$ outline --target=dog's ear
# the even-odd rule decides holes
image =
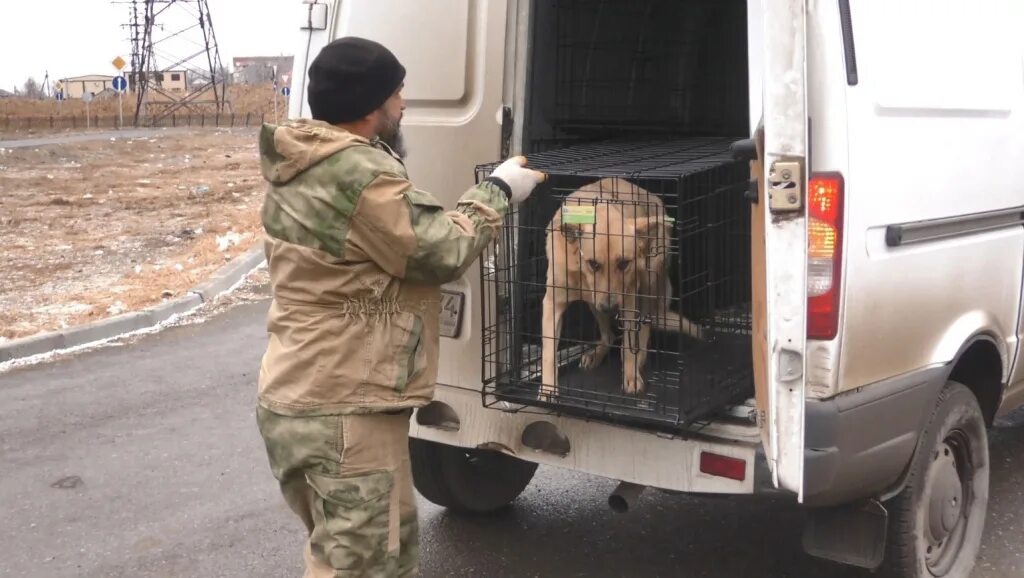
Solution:
[[[560,230],[567,242],[575,244],[581,238],[581,226],[577,224],[562,223],[560,226]]]
[[[666,222],[663,217],[656,216],[652,217],[639,217],[633,220],[633,225],[637,240],[638,248],[638,253],[646,255],[656,255],[666,250],[666,247],[662,247],[663,237],[665,230]]]
[[[633,228],[638,235],[646,236],[650,230],[660,222],[656,217],[638,217],[633,220]]]

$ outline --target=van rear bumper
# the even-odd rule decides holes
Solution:
[[[880,382],[825,400],[806,400],[805,455],[805,504],[812,506],[832,506],[863,498],[879,496],[897,483],[908,465],[929,412],[948,376],[949,367],[939,366]]]
[[[433,402],[415,413],[410,426],[410,437],[461,447],[497,450],[524,460],[569,469],[649,487],[688,493],[709,494],[753,494],[770,486],[771,480],[760,454],[760,436],[755,425],[737,427],[708,425],[697,435],[684,437],[669,435],[562,415],[557,415],[530,408],[518,411],[517,406],[497,404],[493,407],[483,407],[480,392],[438,384]],[[704,452],[744,461],[745,469],[742,479],[731,479],[702,472],[701,461]]]

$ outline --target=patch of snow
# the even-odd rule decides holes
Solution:
[[[118,315],[128,310],[127,306],[121,301],[117,301],[107,308],[107,313],[111,315]]]
[[[239,244],[242,240],[242,236],[236,232],[231,231],[222,236],[219,234],[216,238],[218,248],[222,253],[231,247]]]
[[[72,302],[73,303],[56,304],[40,307],[33,310],[34,313],[40,313],[52,315],[72,315],[84,313],[92,310],[92,306],[84,303]]]

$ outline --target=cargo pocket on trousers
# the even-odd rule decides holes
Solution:
[[[334,477],[306,471],[306,479],[318,496],[314,510],[314,527],[310,540],[313,552],[335,569],[344,570],[383,568],[388,564],[389,552],[395,539],[388,540],[393,527],[390,517],[399,513],[391,511],[391,498],[394,481],[392,473],[387,471],[379,471],[371,473],[345,477]]]

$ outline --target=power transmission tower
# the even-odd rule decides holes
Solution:
[[[227,75],[222,63],[207,0],[114,0],[114,4],[128,4],[130,21],[123,26],[128,29],[132,47],[130,65],[130,84],[135,93],[136,105],[133,122],[137,126],[143,118],[154,124],[182,109],[199,114],[222,111],[230,105],[227,96]]]
[[[48,98],[52,96],[51,86],[49,76],[48,70],[46,70],[43,81],[40,86],[41,96],[44,98]]]

